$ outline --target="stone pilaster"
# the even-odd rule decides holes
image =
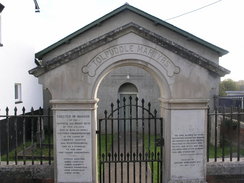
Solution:
[[[162,100],[161,98],[161,107],[163,115],[165,119],[165,168],[165,183],[206,183],[206,136],[207,108],[208,100],[202,99],[180,99]]]
[[[55,163],[54,167],[55,177],[55,183],[95,183],[96,181],[96,137],[95,131],[96,127],[96,109],[98,100],[51,100],[52,106],[54,122],[54,151]]]

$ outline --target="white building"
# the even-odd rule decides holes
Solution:
[[[25,106],[27,112],[33,106],[35,110],[41,106],[43,102],[42,93],[42,87],[38,84],[37,79],[30,75],[27,71],[35,66],[34,59],[34,52],[35,54],[34,45],[34,32],[36,28],[34,25],[35,11],[35,5],[33,1],[1,0],[1,4],[5,7],[0,14],[1,18],[0,24],[0,41],[1,45],[0,50],[0,66],[1,70],[0,79],[1,88],[0,93],[0,114],[5,114],[5,108],[8,106],[12,114],[15,105],[18,109],[20,113],[23,106]]]
[[[229,96],[243,96],[244,95],[244,91],[225,91],[228,97]]]

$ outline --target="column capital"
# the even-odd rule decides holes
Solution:
[[[209,99],[169,99],[159,98],[159,100],[161,103],[161,107],[167,110],[186,110],[203,109],[207,109],[208,107]]]
[[[99,100],[99,99],[67,99],[57,100],[59,99],[55,99],[50,101],[51,105],[52,103],[52,109],[55,110],[93,110],[97,108],[97,104]]]

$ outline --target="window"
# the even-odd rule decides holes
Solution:
[[[0,47],[3,46],[1,40],[1,14],[4,8],[4,7],[0,2]]]
[[[18,103],[22,103],[22,94],[21,87],[21,83],[15,83],[15,88],[14,86],[15,94],[15,103],[17,104]]]
[[[119,87],[119,93],[138,93],[138,89],[137,88],[134,84],[127,82],[123,84]]]

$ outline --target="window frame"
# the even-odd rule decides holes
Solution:
[[[15,83],[14,86],[14,94],[15,104],[22,103],[22,87],[21,83]]]

